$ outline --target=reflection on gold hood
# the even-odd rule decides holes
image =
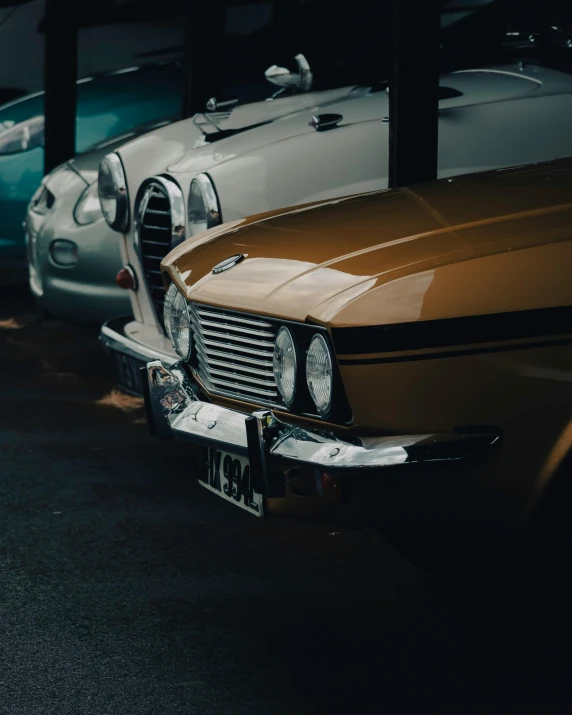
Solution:
[[[192,300],[300,321],[310,319],[323,324],[348,325],[381,324],[571,304],[569,272],[572,257],[572,159],[435,181],[410,188],[388,190],[273,212],[223,225],[186,242],[169,254],[162,265]],[[213,266],[236,253],[246,258],[227,271],[213,275]]]

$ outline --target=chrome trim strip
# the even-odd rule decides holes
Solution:
[[[223,378],[229,378],[234,381],[239,383],[243,382],[248,384],[243,386],[239,384],[236,384],[237,389],[249,389],[251,384],[254,385],[259,385],[271,388],[277,384],[272,380],[266,380],[251,376],[238,374],[215,368],[211,368],[210,366],[205,366],[207,371],[211,377],[211,381],[216,382],[221,381],[215,376],[220,376]]]
[[[224,316],[224,320],[229,320],[249,325],[254,325],[260,328],[269,328],[273,327],[273,323],[251,319],[246,319],[230,313],[224,313],[224,315],[203,309],[195,305],[194,308],[199,315],[220,319]]]
[[[227,391],[236,399],[243,400],[247,398],[251,400],[256,399],[256,396],[264,396],[270,398],[275,402],[278,398],[278,393],[275,391],[265,389],[246,385],[242,388],[238,388],[236,384],[215,377],[212,381],[214,386],[220,385],[231,389]]]
[[[203,354],[204,358],[214,364],[218,362],[220,364],[228,364],[228,360],[248,363],[250,365],[257,365],[263,367],[267,367],[268,370],[272,370],[272,360],[271,358],[265,361],[252,358],[250,355],[238,355],[211,349],[208,350],[208,357],[206,353],[204,346],[195,341],[195,348],[199,354]],[[225,358],[226,362],[216,361],[217,357]],[[239,364],[235,368],[240,369]]]
[[[274,377],[272,366],[271,362],[270,364],[266,365],[266,369],[261,369],[241,364],[233,365],[233,369],[242,371],[253,375],[257,375],[265,377]],[[213,359],[208,356],[204,357],[202,354],[200,358],[208,360],[208,366],[216,366],[228,369],[228,362]]]
[[[147,214],[156,215],[169,216],[170,218],[171,212],[169,211],[162,211],[154,209],[146,209]],[[155,194],[152,196],[159,198],[159,196]]]
[[[215,322],[211,320],[201,320],[201,326],[204,332],[204,327],[207,326],[207,328],[224,329],[231,332],[236,332],[242,334],[251,335],[263,338],[267,337],[270,338],[274,338],[274,333],[270,331],[265,331],[219,322]],[[231,337],[235,340],[235,335]]]
[[[216,348],[230,349],[235,351],[244,353],[247,355],[256,355],[260,357],[267,357],[272,360],[273,353],[262,350],[258,350],[244,346],[230,343],[222,343],[208,339],[200,341],[205,347],[212,346]],[[237,360],[242,356],[236,356]]]
[[[236,336],[232,335],[232,340],[235,340],[245,344],[268,348],[268,349],[273,351],[274,347],[274,341],[267,341],[263,340],[251,339],[241,336]],[[231,336],[211,330],[202,330],[203,335],[216,338],[229,339]]]

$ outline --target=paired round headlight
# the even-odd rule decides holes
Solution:
[[[191,324],[187,301],[185,297],[173,282],[167,292],[164,304],[164,311],[163,316],[165,329],[169,338],[170,338],[176,351],[182,359],[186,361],[190,358],[192,349],[192,339]]]
[[[306,362],[306,376],[308,388],[311,396],[319,413],[323,415],[327,414],[330,410],[332,399],[333,367],[330,352],[323,336],[317,333],[312,339],[307,355]]]
[[[222,223],[222,217],[218,200],[213,184],[210,178],[207,174],[199,174],[191,182],[188,204],[188,214],[189,228],[191,235],[198,234]]]
[[[278,389],[286,405],[290,405],[294,399],[296,390],[297,372],[297,362],[296,349],[292,335],[289,329],[285,327],[281,327],[278,332],[274,346],[273,365],[273,369],[274,375]]]
[[[117,154],[113,153],[106,156],[99,165],[98,190],[101,209],[108,224],[113,230],[120,232],[126,232],[129,221],[129,204],[126,178],[122,163]]]
[[[309,393],[320,415],[327,415],[331,409],[333,385],[333,365],[331,355],[325,338],[319,334],[315,334],[312,339],[306,355],[306,380]],[[283,325],[278,331],[274,347],[273,366],[274,375],[278,389],[285,404],[289,406],[293,403],[296,394],[297,374],[298,365],[296,346],[291,331]]]
[[[85,190],[78,201],[74,210],[74,217],[76,222],[80,225],[87,225],[93,223],[102,216],[102,212],[98,192],[98,183],[96,181]]]

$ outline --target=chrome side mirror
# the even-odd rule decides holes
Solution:
[[[292,71],[286,68],[273,65],[265,71],[265,78],[270,82],[282,88],[296,89],[305,92],[310,90],[313,80],[313,75],[308,62],[303,54],[299,54],[294,57],[298,65],[298,73]]]

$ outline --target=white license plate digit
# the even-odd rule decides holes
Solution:
[[[215,449],[207,449],[205,453],[205,457],[202,472],[198,478],[201,485],[228,501],[258,516],[263,516],[263,496],[254,490],[251,477],[248,458],[241,455],[236,455]]]

